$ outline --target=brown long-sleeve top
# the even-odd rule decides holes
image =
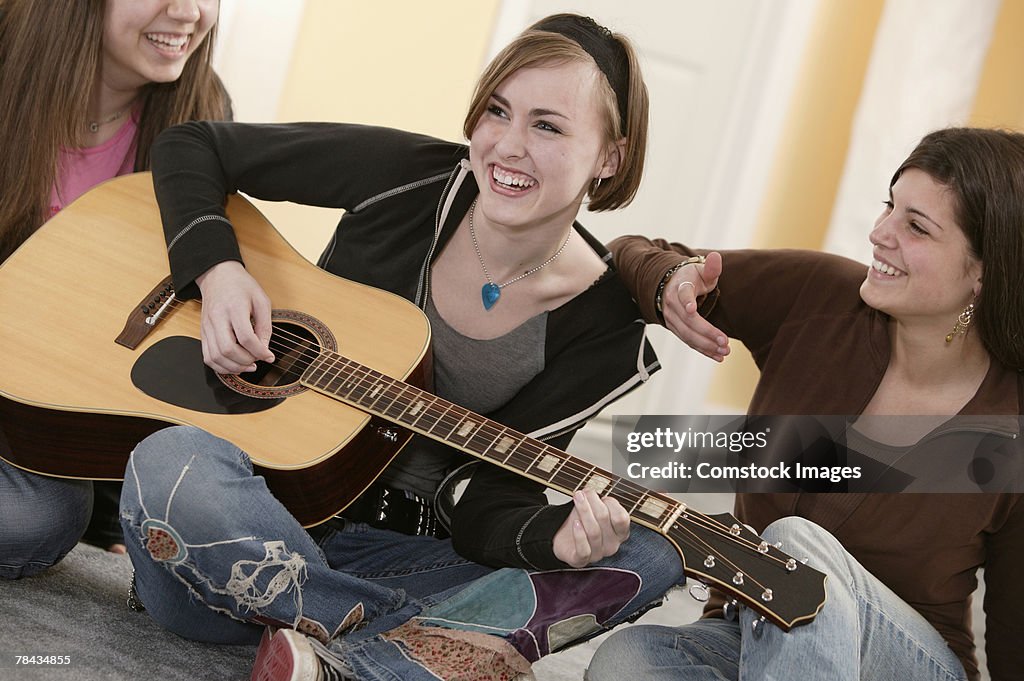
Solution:
[[[963,663],[970,679],[979,679],[970,607],[979,568],[984,567],[987,665],[993,681],[1024,680],[1024,495],[1014,493],[968,494],[799,494],[737,494],[736,515],[759,531],[777,518],[798,514],[831,531],[866,568],[927,619],[938,630]],[[860,415],[879,385],[889,361],[890,345],[887,316],[863,303],[858,294],[867,266],[821,252],[788,250],[766,251],[722,251],[724,264],[716,306],[706,315],[710,322],[749,349],[761,373],[748,412],[766,415]],[[650,323],[659,321],[655,308],[656,289],[666,271],[689,255],[707,252],[631,235],[609,244],[621,274]],[[1024,375],[993,360],[980,388],[959,414],[986,416],[1020,416],[1024,405]],[[1023,438],[1017,433],[1003,436],[998,445],[1020,462]]]

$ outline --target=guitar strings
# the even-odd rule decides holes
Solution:
[[[274,332],[270,340],[271,349],[275,354],[284,355],[301,348],[289,367],[282,369],[282,376],[300,376],[321,354],[315,349],[320,347],[314,340],[298,335],[279,325],[273,325]],[[623,489],[632,484],[621,478],[612,482],[612,486],[605,491],[608,495],[616,486],[623,490],[617,494],[628,503],[632,503],[631,512],[635,512],[646,497],[659,499],[668,511],[679,504],[670,498],[652,497],[650,492],[637,486],[635,490]],[[574,471],[581,483],[575,487],[578,489],[589,475],[595,471],[597,467],[582,466],[569,459],[553,454],[561,463],[556,470],[571,475]],[[725,526],[708,518],[704,523],[708,529],[721,530],[722,537],[736,538],[725,530]],[[543,450],[535,453],[534,462],[544,454]],[[694,515],[703,520],[705,515],[693,510]],[[289,339],[295,342],[295,347],[281,341]],[[480,431],[491,430],[486,421]],[[501,434],[502,430],[492,434],[495,440]],[[460,420],[469,417],[468,411]],[[306,360],[307,364],[303,367],[302,360]],[[748,546],[753,546],[752,542],[747,541]]]
[[[315,341],[289,331],[285,328],[275,325],[271,340],[272,350],[277,354],[284,355],[296,350],[298,346],[302,348],[287,369],[282,369],[282,376],[292,375],[300,377],[310,365],[323,354],[315,349],[320,347]],[[607,490],[601,490],[608,496],[617,486],[620,490],[615,497],[632,504],[629,513],[635,513],[645,499],[657,499],[665,506],[662,516],[667,511],[674,511],[680,504],[672,499],[654,495],[653,493],[622,478],[608,481],[613,483]],[[757,547],[752,541],[733,535],[725,525],[696,510],[691,509],[684,521],[688,521],[695,526],[700,526],[736,544],[740,544],[750,551]],[[561,463],[545,481],[551,484],[558,473],[565,473],[573,479],[581,481],[574,488],[578,489],[583,486],[588,476],[597,470],[596,466],[581,465],[556,453],[552,453]],[[492,427],[486,422],[475,432],[489,434],[492,442],[509,429],[506,428],[492,432]],[[535,465],[545,452],[543,450],[527,453],[527,457],[532,455],[532,462],[526,469]],[[450,425],[452,430],[472,414],[468,411]],[[284,339],[289,337],[298,344],[292,347],[275,339],[279,338]],[[776,557],[758,552],[758,554],[780,563],[783,562]],[[335,353],[337,357],[331,362],[336,365],[337,360],[350,361]],[[381,374],[381,378],[397,384],[394,380]],[[422,397],[430,394],[416,389]],[[444,414],[435,421],[435,425],[443,420]],[[410,408],[411,402],[404,406],[403,412]],[[709,545],[704,544],[705,548],[715,554]],[[440,438],[444,442],[451,444],[446,438]],[[541,447],[550,449],[547,445],[540,443]],[[510,456],[500,463],[508,462]],[[307,361],[303,369],[302,360]],[[423,433],[429,437],[432,433]],[[358,400],[353,400],[358,407]],[[298,371],[294,367],[298,367],[302,370]],[[430,395],[432,402],[435,397]],[[364,373],[370,373],[365,368]],[[409,387],[415,390],[415,385]],[[450,407],[444,413],[450,412]],[[686,529],[683,525],[680,529]],[[404,388],[399,391],[400,395]],[[574,472],[576,477],[572,478]]]
[[[313,363],[326,353],[336,356],[332,361],[352,362],[337,352],[321,348],[316,340],[295,333],[280,325],[272,324],[273,332],[269,343],[270,349],[278,355],[287,355],[298,349],[290,366],[281,369],[281,376],[295,376],[300,378]],[[668,511],[674,512],[682,503],[671,498],[650,491],[623,478],[616,476],[616,480],[608,480],[613,484],[602,492],[609,496],[616,487],[623,489],[614,496],[632,504],[629,513],[635,513],[646,499],[656,499],[665,506],[662,516]],[[546,482],[551,483],[558,473],[566,472],[573,480],[581,480],[575,489],[584,488],[590,474],[599,470],[596,466],[576,463],[573,459],[567,459],[559,455],[560,451],[538,441],[542,449],[534,453],[533,461],[527,469],[535,466],[547,449],[560,463]],[[747,539],[732,534],[726,525],[697,510],[686,508],[686,518],[677,518],[676,523],[685,520],[696,526],[700,526],[727,540],[750,550],[756,550],[758,545]],[[380,374],[381,378],[401,387],[399,395],[408,387],[422,397],[429,397],[433,401],[439,398],[412,386]],[[478,434],[485,431],[491,434],[493,443],[504,432],[516,432],[504,427],[495,431],[488,421],[483,419],[483,424],[474,432]],[[452,430],[466,419],[472,416],[483,418],[452,403],[434,423],[439,423],[453,406],[466,412],[452,426]],[[713,554],[714,550],[681,523],[679,527],[694,536]],[[168,307],[176,310],[186,306],[187,301],[174,300]],[[518,433],[520,441],[515,450],[504,461],[509,460],[514,452],[520,450],[522,444],[530,444]],[[782,559],[757,551],[759,555],[781,563]],[[357,370],[369,375],[370,369],[357,364]],[[295,369],[303,360],[308,362],[300,372]],[[403,412],[412,406],[409,402]],[[286,340],[292,341],[295,345],[289,345]],[[656,523],[659,517],[649,522]],[[731,566],[736,566],[723,557]],[[448,439],[440,438],[444,442],[448,443]],[[353,399],[358,408],[360,403]],[[434,434],[423,432],[430,437]]]
[[[741,572],[738,566],[686,525],[700,527],[764,559],[780,563],[780,559],[757,550],[753,542],[735,536],[721,523],[693,509],[688,513],[679,513],[672,526],[682,534],[677,538],[695,550],[702,550],[707,556],[717,556],[723,565],[737,573]],[[299,355],[291,357],[291,364],[282,371],[282,376],[294,375],[300,377],[317,359],[326,354],[315,340],[297,334],[275,325],[269,344],[272,350],[283,359],[297,349]],[[646,499],[658,499],[670,517],[680,506],[679,502],[654,495],[622,478],[611,480],[611,487],[601,491],[608,497],[616,487],[620,488],[614,497],[632,505],[629,511],[632,516]],[[568,475],[573,482],[580,480],[573,489],[579,489],[598,468],[594,466],[582,466],[556,453],[552,454],[561,462],[544,481],[551,485],[559,472]],[[391,400],[395,404],[407,389],[422,397],[428,393],[381,375],[374,383],[386,378],[390,388],[399,387],[399,392]],[[503,428],[495,431],[488,421],[484,421],[482,426],[476,430],[477,434],[483,433],[493,443],[509,429]],[[525,471],[535,465],[549,448],[542,443],[539,451],[526,453],[532,459]],[[330,352],[335,358],[328,358],[323,364],[331,364],[336,370],[338,361],[351,362],[337,353]],[[465,414],[459,415],[451,426],[449,433],[473,414],[467,410]],[[449,405],[433,424],[442,423],[452,409]],[[521,439],[517,449],[537,449],[537,445],[522,447],[525,441]],[[763,590],[764,586],[756,577],[750,577],[751,582]],[[359,368],[365,375],[363,379],[372,375],[369,369]],[[409,402],[401,406],[403,414],[411,406]],[[514,451],[500,463],[507,465]],[[294,346],[282,341],[290,337]],[[441,441],[450,444],[447,438],[439,437]],[[358,399],[352,398],[356,405],[360,406]],[[432,431],[423,434],[431,437]],[[432,403],[436,399],[431,395]]]
[[[657,495],[623,478],[618,478],[602,493],[609,495],[618,488],[615,498],[632,503],[630,514],[635,513],[645,499],[657,499],[665,506],[658,518],[650,521],[671,538],[696,552],[716,558],[715,568],[725,573],[716,578],[706,565],[704,573],[691,566],[691,570],[718,582],[724,588],[733,592],[750,605],[764,612],[772,611],[743,585],[749,582],[764,594],[769,591],[760,579],[742,570],[735,562],[713,546],[693,529],[699,527],[747,551],[753,556],[781,564],[780,558],[760,552],[752,541],[733,535],[724,524],[673,499]],[[433,402],[441,398],[357,364],[333,351],[322,349],[316,341],[275,325],[269,344],[280,361],[295,351],[290,365],[281,372],[282,376],[294,375],[299,378],[322,356],[325,364],[336,370],[342,365],[356,364],[355,374],[364,374],[355,380],[379,383],[383,378],[388,384],[386,392],[397,388],[398,392],[392,397],[392,404],[398,403],[404,414],[412,405],[408,393],[413,397],[428,398]],[[575,489],[582,487],[590,475],[598,470],[596,466],[580,465],[571,458],[564,458],[557,449],[552,453],[560,462],[546,481],[550,484],[559,473],[566,473],[573,481],[580,480]],[[536,465],[550,447],[544,443],[525,440],[520,436],[518,444],[501,463],[509,461],[515,453],[532,459],[526,470]],[[449,433],[466,419],[477,415],[449,403],[434,423],[450,426]],[[475,431],[494,443],[503,434],[511,431],[507,428],[483,419],[482,425]],[[678,511],[669,531],[663,531],[663,524],[655,522],[662,517],[670,517]],[[732,581],[738,573],[746,578],[740,585]],[[451,413],[453,407],[466,413]],[[445,422],[452,415],[455,422]],[[358,398],[351,399],[359,406]]]
[[[484,459],[506,466],[522,449],[530,461],[529,465],[512,467],[519,472],[529,472],[543,457],[547,450],[561,462],[541,481],[558,486],[556,479],[561,472],[584,471],[574,479],[576,489],[583,487],[590,475],[598,470],[596,466],[579,464],[546,444],[526,439],[518,433],[519,443],[499,461],[487,456],[487,452],[503,434],[516,432],[419,389],[386,376],[332,352],[325,352],[323,376],[348,369],[354,364],[356,369],[348,372],[349,380],[344,384],[350,388],[346,400],[363,409],[369,408],[376,413],[385,414],[387,410],[364,404],[362,398],[369,394],[374,396],[372,402],[388,401],[389,406],[398,406],[402,414],[406,413],[418,397],[441,403],[444,408],[430,426],[418,429],[415,420],[412,425],[395,418],[400,424],[410,426],[415,431],[452,445],[451,434],[469,419],[481,419],[482,423],[463,438],[468,445],[474,438],[483,437],[489,444],[481,453]],[[671,532],[663,530],[666,521],[657,524],[658,529],[691,549],[716,558],[716,566],[721,575],[705,574],[763,611],[769,609],[762,603],[770,591],[762,580],[741,569],[738,564],[698,534],[694,528],[701,528],[744,551],[761,561],[783,565],[783,561],[770,553],[766,543],[759,544],[732,533],[731,528],[711,517],[694,510],[684,514],[687,505],[655,495],[625,479],[617,478],[603,492],[610,496],[617,486],[621,489],[612,497],[633,503],[630,509],[631,516],[646,498],[660,499],[665,508],[656,519],[672,518]],[[747,583],[761,590],[760,599],[741,586]],[[449,436],[438,435],[435,430],[438,424],[444,426]],[[352,396],[360,388],[365,388],[361,396]],[[380,393],[376,390],[383,383],[385,387]],[[738,584],[734,581],[739,575],[743,580]]]
[[[518,471],[529,472],[548,450],[561,462],[547,477],[536,476],[549,485],[558,484],[555,480],[559,473],[575,471],[584,473],[572,479],[579,482],[574,489],[582,488],[590,475],[598,470],[597,466],[576,463],[572,458],[564,458],[563,453],[541,442],[533,443],[520,434],[516,434],[523,446],[513,450],[500,461],[487,456],[486,451],[505,433],[516,433],[514,431],[423,391],[417,388],[357,365],[357,370],[371,378],[374,384],[386,379],[392,386],[374,398],[374,402],[391,397],[391,405],[398,404],[404,414],[412,405],[411,401],[401,402],[407,391],[434,401],[441,400],[449,405],[427,431],[412,424],[412,429],[451,445],[450,437],[437,436],[432,429],[440,422],[451,433],[468,419],[477,418],[484,421],[465,441],[481,436],[490,443],[483,453],[483,458],[505,466],[520,449],[529,449],[526,455],[532,461],[529,465],[514,468]],[[738,545],[760,557],[782,565],[783,561],[777,557],[759,550],[761,545],[733,534],[727,526],[701,512],[692,509],[684,517],[675,519],[681,529],[696,537],[694,532],[685,527],[686,522],[694,527],[702,527],[732,544]],[[659,499],[666,508],[655,520],[672,515],[680,506],[679,502],[653,493],[623,478],[618,478],[605,490],[600,490],[609,495],[617,486],[622,490],[613,497],[632,503],[629,513],[635,513],[645,499]],[[703,547],[712,554],[720,555],[724,564],[738,570],[737,566],[701,540]],[[337,361],[352,364],[351,360],[338,355],[331,361],[337,369]],[[359,399],[349,396],[350,400],[358,407],[367,408]],[[399,388],[395,396],[388,395],[388,389]],[[758,580],[751,578],[752,582],[763,587]],[[384,413],[384,409],[377,409],[375,413]],[[401,425],[411,425],[398,420]]]
[[[580,480],[575,489],[583,487],[591,474],[599,471],[596,466],[576,463],[572,457],[564,458],[563,453],[539,441],[530,440],[506,427],[419,389],[381,374],[335,353],[324,353],[335,357],[323,361],[336,369],[341,365],[356,365],[355,371],[349,374],[363,373],[363,380],[376,387],[384,380],[387,385],[382,393],[376,393],[373,402],[389,399],[392,406],[398,404],[403,414],[413,405],[407,393],[447,405],[439,414],[432,425],[426,428],[417,428],[415,420],[411,425],[412,429],[451,445],[450,435],[469,419],[479,419],[483,422],[463,438],[467,443],[481,435],[490,443],[481,454],[484,458],[500,465],[510,466],[509,461],[522,449],[530,460],[530,465],[513,468],[520,472],[529,472],[543,457],[546,452],[551,452],[560,462],[543,481],[553,485],[559,473],[573,470],[585,472],[572,480]],[[704,528],[728,542],[745,549],[760,559],[782,564],[780,559],[758,550],[760,546],[745,538],[735,535],[720,522],[694,509],[684,516],[686,505],[650,492],[622,478],[607,480],[613,485],[601,491],[609,495],[617,486],[623,488],[613,498],[631,501],[630,513],[634,513],[644,500],[653,498],[661,500],[665,508],[656,519],[673,518],[673,527],[685,534],[679,539],[694,549],[703,549],[707,555],[718,556],[723,566],[733,569],[732,577],[741,572],[738,565],[713,547],[686,524]],[[504,433],[514,433],[520,442],[500,461],[489,459],[486,452]],[[351,394],[360,386],[358,382],[355,388],[350,389],[347,400],[364,409],[369,407]],[[439,424],[445,426],[449,433],[448,437],[436,435],[433,429]],[[766,591],[764,584],[755,577],[749,577],[751,583]],[[385,413],[384,409],[377,408],[374,413]],[[396,388],[398,392],[393,395],[389,393]],[[657,525],[660,530],[666,521]],[[409,425],[399,420],[402,425]]]
[[[299,347],[312,345],[317,348],[321,348],[317,341],[292,332],[283,327],[272,324],[273,332],[269,342],[270,348],[277,355],[287,354]],[[303,350],[292,364],[293,368],[299,359],[307,359],[310,364],[318,358],[319,354],[315,349],[311,354]],[[189,308],[188,303],[193,301],[184,301],[176,299],[167,307],[168,311],[178,311]],[[297,372],[290,368],[282,370],[282,375],[292,375],[300,378],[305,369]],[[275,343],[275,336],[284,337],[295,342],[295,346],[290,346],[279,341]],[[198,304],[195,313],[199,313]]]
[[[413,430],[451,445],[450,434],[468,419],[479,418],[483,423],[466,438],[466,442],[481,435],[493,445],[502,434],[514,431],[419,389],[358,364],[333,351],[324,351],[324,374],[355,366],[355,370],[347,372],[356,385],[350,389],[346,401],[364,409],[369,407],[351,394],[361,387],[385,385],[383,392],[374,396],[373,403],[389,398],[391,406],[398,405],[403,413],[407,412],[417,397],[447,404],[429,428],[417,428],[414,421],[411,426]],[[727,589],[726,579],[730,581],[740,574],[764,593],[769,592],[762,580],[741,570],[737,564],[699,535],[692,528],[700,527],[732,544],[744,549],[757,558],[782,565],[782,559],[759,550],[761,545],[733,534],[724,524],[698,511],[690,509],[686,514],[687,505],[655,495],[620,477],[605,491],[609,495],[618,485],[621,489],[614,498],[634,502],[629,512],[634,513],[646,497],[660,499],[665,507],[658,519],[667,513],[670,518],[678,508],[672,527],[680,532],[675,538],[690,548],[715,557],[722,562],[718,569],[727,569],[730,573],[719,580]],[[559,473],[573,470],[586,472],[572,480],[579,480],[576,490],[583,486],[589,475],[598,470],[596,466],[578,464],[571,458],[562,457],[560,452],[543,443],[530,441],[518,434],[520,442],[503,460],[493,462],[506,465],[520,449],[530,449],[526,454],[532,463],[517,471],[527,471],[537,463],[548,449],[553,451],[562,464],[553,469],[546,482],[552,484]],[[744,598],[766,608],[744,589],[733,588]],[[439,424],[445,426],[449,433],[448,437],[438,435],[432,430]],[[374,413],[384,413],[384,409],[377,408]],[[396,419],[402,425],[411,425]],[[742,586],[733,582],[734,587]]]

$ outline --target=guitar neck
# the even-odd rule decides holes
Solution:
[[[303,374],[301,383],[311,389],[479,458],[534,480],[548,487],[569,495],[578,490],[591,489],[603,496],[615,498],[635,521],[665,533],[685,509],[685,505],[667,496],[653,492],[553,447],[425,391],[387,376],[333,352],[322,351]]]

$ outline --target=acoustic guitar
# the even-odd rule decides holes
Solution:
[[[395,295],[331,275],[309,263],[243,197],[231,196],[227,208],[247,267],[274,301],[272,348],[278,360],[246,375],[218,376],[202,364],[199,301],[177,299],[170,281],[164,241],[150,175],[143,173],[115,179],[92,189],[45,224],[0,266],[0,355],[7,359],[0,375],[0,422],[9,442],[0,452],[11,464],[45,475],[92,479],[121,479],[132,447],[148,434],[173,423],[193,425],[228,440],[246,451],[276,497],[306,526],[318,524],[347,507],[381,472],[415,432],[566,493],[586,488],[617,499],[635,522],[660,532],[677,548],[689,576],[721,589],[785,630],[811,620],[825,602],[825,576],[763,541],[729,514],[705,515],[664,494],[653,492],[423,390],[431,373],[429,323],[417,306]]]

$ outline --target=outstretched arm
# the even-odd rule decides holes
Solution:
[[[699,313],[702,303],[715,294],[723,268],[722,256],[717,252],[709,252],[700,262],[691,257],[668,270],[662,279],[660,296],[661,314],[666,327],[691,348],[720,363],[730,353],[728,337]]]
[[[718,294],[717,286],[724,267],[720,253],[692,249],[660,239],[652,240],[642,236],[622,236],[607,245],[613,255],[620,277],[639,305],[647,322],[662,323],[692,348],[719,362],[729,353],[728,336],[705,319],[713,307]]]

